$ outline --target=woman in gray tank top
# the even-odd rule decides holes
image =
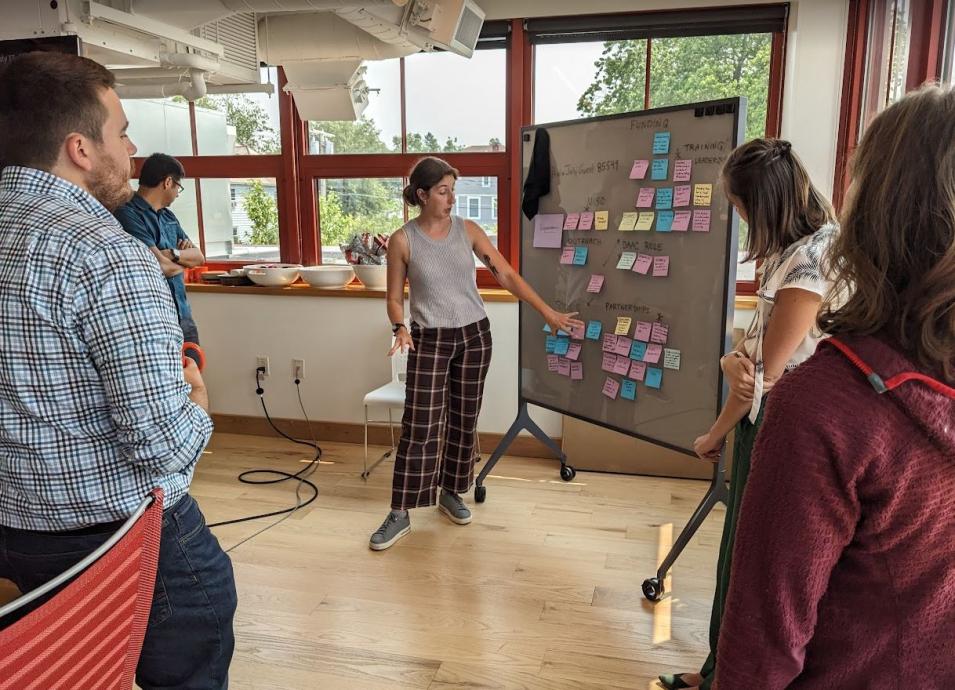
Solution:
[[[476,455],[476,426],[491,356],[491,330],[477,286],[474,254],[479,257],[504,288],[539,311],[554,332],[584,327],[574,313],[560,313],[548,306],[501,256],[478,224],[454,215],[456,170],[440,158],[428,157],[417,162],[403,195],[407,204],[421,208],[419,215],[391,236],[388,249],[387,311],[396,337],[390,355],[401,349],[409,351],[402,432],[395,461],[391,511],[370,540],[370,549],[385,550],[411,531],[408,509],[436,505],[454,524],[468,524],[472,518],[460,495],[471,489]],[[404,286],[407,278],[410,296],[411,328],[404,325]]]

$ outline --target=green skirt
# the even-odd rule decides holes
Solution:
[[[736,427],[731,479],[726,514],[719,553],[715,593],[710,622],[709,637],[710,652],[700,672],[703,677],[703,681],[700,686],[701,690],[710,690],[716,675],[716,656],[720,628],[729,586],[736,527],[742,500],[750,469],[750,461],[758,430],[761,424],[766,403],[765,398],[755,425],[745,417]]]

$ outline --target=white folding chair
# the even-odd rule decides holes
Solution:
[[[364,470],[361,476],[366,480],[377,466],[396,452],[396,446],[392,410],[399,408],[403,410],[405,401],[405,388],[408,354],[400,350],[391,356],[392,381],[366,394],[363,401],[364,409]],[[391,434],[391,448],[369,467],[368,462],[368,443],[369,407],[387,408],[389,429]],[[381,421],[372,423],[385,423]]]

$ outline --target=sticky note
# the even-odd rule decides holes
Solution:
[[[652,266],[653,260],[653,256],[642,254],[638,254],[632,270],[643,275],[647,275]]]
[[[558,369],[558,362],[559,358],[557,355],[549,354],[547,357],[548,370],[555,373]]]
[[[652,187],[644,187],[639,190],[636,203],[636,208],[651,208],[652,206],[656,189]]]
[[[673,187],[662,187],[657,190],[655,208],[659,210],[672,208],[673,204]]]
[[[571,246],[572,247],[564,247],[561,254],[560,260],[560,264],[564,264],[568,265],[573,264],[575,253],[575,248]]]
[[[603,335],[602,352],[613,352],[616,346],[617,338],[615,334],[611,333],[607,333]]]
[[[616,356],[612,353],[604,353],[602,357],[601,370],[608,372],[612,372],[614,367],[616,363]]]
[[[629,378],[638,381],[643,381],[647,367],[645,363],[641,361],[632,361],[629,374]]]
[[[649,160],[635,160],[632,167],[629,175],[629,179],[644,179],[649,165]]]
[[[693,202],[694,206],[710,206],[712,199],[712,184],[695,184],[694,189]]]
[[[568,348],[567,354],[566,355],[567,359],[575,361],[579,359],[579,356],[581,352],[582,346],[580,343],[571,343]]]
[[[647,346],[646,353],[644,354],[643,361],[652,364],[656,364],[659,362],[663,349],[661,345],[654,343],[652,343]]]
[[[604,395],[611,399],[616,399],[619,391],[619,383],[615,380],[609,377],[605,381],[602,391]]]
[[[653,162],[651,172],[651,180],[658,181],[666,180],[668,175],[668,159],[664,158],[662,159],[654,159]]]
[[[627,270],[631,269],[636,259],[636,252],[623,252],[616,266],[617,269]]]
[[[562,214],[537,214],[534,219],[534,232],[533,247],[538,248],[560,248],[562,245],[562,234],[564,218]]]
[[[674,218],[674,211],[670,210],[660,210],[657,215],[657,225],[656,230],[659,232],[671,232]]]
[[[675,162],[673,180],[676,181],[689,181],[691,177],[692,167],[692,160],[686,159],[677,159]]]
[[[648,347],[647,343],[636,340],[635,339],[631,344],[629,355],[630,359],[639,361],[643,361],[645,355]]]
[[[651,388],[660,389],[662,384],[662,369],[653,367],[648,367],[646,371],[645,380],[646,385]]]
[[[596,211],[594,215],[594,228],[599,231],[608,229],[609,217],[609,211]]]
[[[626,357],[621,356],[617,356],[615,364],[612,372],[621,375],[625,375],[628,373],[629,369],[630,360]]]
[[[652,229],[655,212],[641,212],[635,227],[636,230],[641,231],[648,231]]]
[[[650,342],[652,331],[652,324],[649,322],[638,321],[636,325],[634,337],[638,340],[645,342]]]
[[[574,249],[574,255],[572,263],[576,266],[581,266],[586,265],[588,254],[588,247],[584,246],[576,246]]]
[[[585,327],[583,325],[572,327],[570,335],[572,339],[579,340],[583,340],[585,336]]]
[[[650,340],[654,343],[665,344],[668,338],[669,326],[660,322],[654,322],[652,325],[652,330]]]
[[[603,275],[594,274],[591,277],[586,290],[589,293],[599,293],[604,283],[605,279]]]
[[[559,337],[555,345],[554,353],[562,356],[567,354],[569,348],[570,342],[569,338]]]
[[[602,327],[602,323],[599,321],[589,321],[586,328],[586,339],[599,340],[601,335]]]
[[[664,366],[666,369],[679,370],[681,365],[681,353],[679,350],[666,348],[664,351]]]
[[[585,231],[590,231],[593,227],[595,213],[590,211],[581,212],[578,226],[578,230]]]
[[[543,327],[543,332],[548,333],[552,333],[551,327],[547,324],[546,323]],[[569,334],[567,333],[561,329],[559,329],[557,335],[562,336],[566,336]]]
[[[570,378],[573,380],[583,380],[583,364],[580,362],[572,362],[571,367]]]
[[[569,213],[566,217],[564,223],[563,230],[576,230],[579,222],[580,214],[578,213]]]
[[[692,187],[689,185],[679,185],[674,188],[674,201],[673,203],[674,207],[686,207],[690,205],[692,194]]]
[[[693,215],[692,230],[695,232],[709,232],[710,228],[711,214],[710,210],[700,210],[698,209],[693,211]]]
[[[626,317],[622,316],[617,318],[617,320],[614,332],[615,335],[627,335],[630,329],[632,321],[631,317]]]
[[[660,155],[669,153],[671,134],[667,131],[662,132],[656,132],[654,135],[652,153],[655,155]]]
[[[559,375],[566,376],[570,376],[570,368],[571,362],[566,359],[560,358],[558,365],[558,371]]]
[[[623,231],[633,231],[637,220],[637,212],[625,212],[622,216],[618,230]]]
[[[626,379],[622,381],[620,397],[632,401],[636,399],[636,382]]]
[[[686,232],[689,228],[692,216],[692,212],[688,210],[682,210],[680,211],[676,211],[674,217],[671,227],[671,231]]]
[[[618,336],[614,351],[615,354],[627,357],[632,346],[632,341],[629,337],[623,336]]]
[[[546,337],[546,353],[554,353],[556,348],[557,340],[557,336],[550,335]]]
[[[653,260],[653,271],[652,273],[653,277],[664,277],[668,276],[670,257],[668,256],[656,256]]]

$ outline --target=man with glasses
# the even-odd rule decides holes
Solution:
[[[138,190],[131,200],[116,211],[115,215],[126,231],[144,243],[156,257],[165,276],[177,308],[184,341],[199,344],[198,331],[187,300],[184,276],[185,269],[202,265],[205,260],[201,250],[194,245],[169,207],[184,189],[180,181],[185,175],[184,168],[178,160],[166,154],[154,153],[145,160],[140,173]],[[189,356],[198,357],[190,351]]]

